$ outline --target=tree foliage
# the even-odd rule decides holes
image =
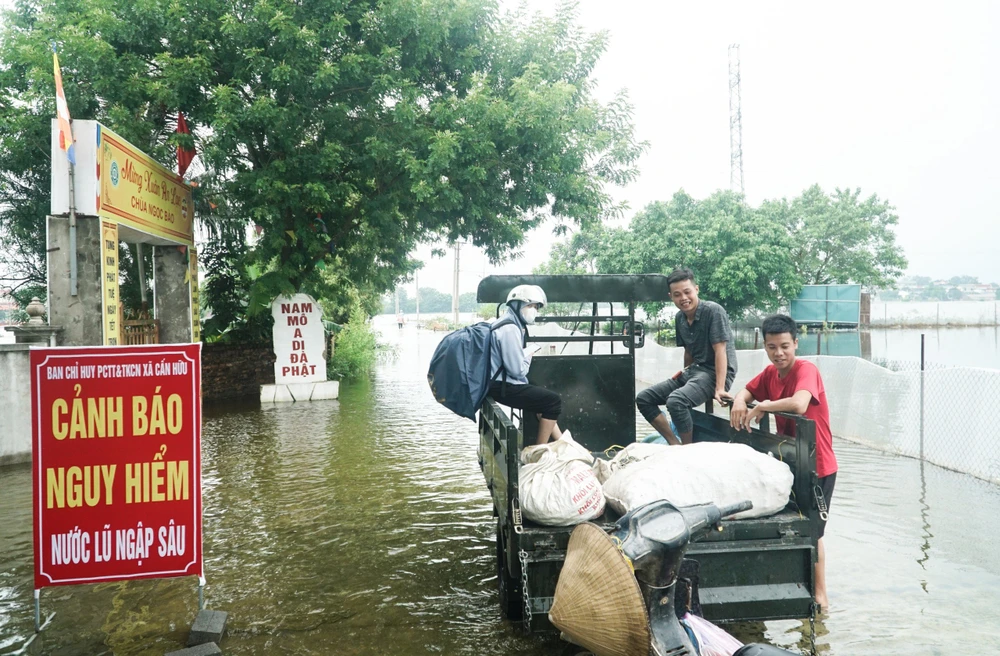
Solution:
[[[219,0],[151,0],[144,2],[22,0],[5,18],[0,43],[0,228],[21,252],[33,254],[35,268],[22,267],[23,275],[39,283],[43,242],[39,230],[47,210],[49,121],[54,111],[50,40],[58,40],[68,103],[73,118],[98,119],[168,166],[176,143],[196,144],[203,167],[195,206],[214,238],[242,236],[248,221],[263,229],[238,266],[257,265],[261,270],[244,302],[262,308],[274,296],[321,283],[325,265],[360,289],[387,290],[416,265],[407,256],[421,241],[467,239],[500,261],[519,247],[524,236],[547,213],[575,222],[595,222],[618,211],[603,185],[630,182],[643,145],[635,141],[625,96],[603,105],[593,98],[591,72],[605,46],[605,35],[585,35],[575,23],[573,5],[567,2],[554,18],[502,15],[495,0],[314,0],[253,0],[236,4]],[[173,135],[176,111],[184,110],[195,136]],[[226,284],[243,279],[234,273]]]
[[[790,242],[787,236],[771,230],[768,215],[751,209],[742,203],[740,197],[728,191],[719,191],[701,202],[679,190],[669,202],[654,202],[635,215],[628,230],[614,231],[596,258],[600,272],[642,273],[669,272],[680,266],[694,270],[702,295],[721,304],[735,317],[752,308],[769,309],[775,306],[780,295],[796,294],[801,285],[788,258]],[[646,309],[656,311],[661,305]]]
[[[452,295],[430,287],[421,287],[419,291],[421,313],[447,313],[452,311]],[[468,292],[459,295],[459,312],[476,312],[479,308],[475,292]],[[406,314],[416,313],[416,298],[411,298],[405,288],[399,288],[400,311]],[[382,314],[395,314],[395,294],[390,294],[382,297],[381,310]]]
[[[554,242],[550,252],[550,258],[545,262],[534,268],[533,273],[541,275],[582,274],[595,274],[599,272],[597,260],[598,254],[605,250],[609,232],[600,224],[591,224],[569,234],[565,240]]]
[[[839,189],[828,195],[817,185],[813,185],[790,203],[785,200],[764,202],[761,209],[770,213],[781,222],[794,243],[790,256],[804,284],[858,284],[870,289],[889,288],[907,267],[907,261],[896,241],[893,227],[898,224],[898,217],[890,204],[875,195],[862,199],[860,189]]]
[[[652,202],[634,216],[628,228],[607,230],[588,226],[553,246],[549,261],[537,271],[549,273],[668,273],[679,267],[690,267],[695,273],[703,297],[721,303],[734,318],[752,310],[770,312],[796,295],[804,284],[857,283],[870,288],[885,287],[900,276],[907,263],[891,229],[898,222],[889,205],[874,196],[861,201],[860,192],[838,190],[828,196],[816,185],[792,201],[766,201],[754,209],[730,191],[719,191],[700,201],[680,190],[668,201]],[[647,311],[657,313],[664,304],[648,304]]]

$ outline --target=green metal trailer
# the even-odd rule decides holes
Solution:
[[[726,417],[714,416],[710,407],[694,413],[694,441],[740,442],[786,461],[794,475],[792,500],[782,512],[765,518],[724,521],[723,528],[692,545],[686,556],[696,562],[701,610],[705,618],[718,622],[811,617],[819,516],[815,496],[815,430],[812,422],[794,415],[797,439],[771,434],[766,416],[760,427],[749,433],[732,430]],[[559,392],[564,400],[560,427],[571,430],[578,441],[596,454],[635,441],[635,351],[643,346],[644,327],[634,318],[637,303],[670,300],[666,277],[658,275],[614,276],[490,276],[480,283],[477,300],[482,303],[503,303],[509,290],[519,284],[537,284],[545,290],[550,303],[582,303],[590,306],[590,315],[542,316],[535,320],[586,324],[584,334],[554,337],[529,336],[528,342],[588,342],[587,355],[546,355],[544,349],[534,356],[528,380]],[[479,463],[491,494],[496,520],[496,560],[502,610],[509,619],[522,622],[526,631],[554,630],[547,618],[572,527],[546,527],[527,520],[520,511],[518,469],[524,434],[535,435],[534,416],[510,416],[490,398],[481,408],[479,423]],[[618,516],[610,509],[595,522],[610,532]],[[612,342],[611,353],[593,353],[595,343]]]

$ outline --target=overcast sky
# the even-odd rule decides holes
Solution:
[[[1000,4],[988,2],[702,2],[581,0],[580,20],[587,29],[610,31],[610,44],[596,71],[602,99],[622,88],[629,90],[639,137],[650,142],[637,182],[613,193],[630,204],[629,216],[652,200],[668,199],[680,187],[698,198],[729,185],[728,44],[740,43],[745,191],[751,205],[767,198],[793,197],[815,182],[827,190],[854,186],[892,202],[900,218],[896,233],[910,263],[909,273],[937,277],[965,274],[1000,283],[1000,257],[995,253],[1000,236],[1000,72]],[[463,248],[461,291],[473,291],[484,272],[525,273],[546,257],[552,238],[548,227],[528,240],[525,258],[494,270],[474,248]],[[450,291],[452,259],[431,259],[428,246],[417,254],[427,263],[419,284]],[[531,0],[530,7],[551,12],[553,1]]]

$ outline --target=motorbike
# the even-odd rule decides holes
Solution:
[[[609,537],[614,550],[618,551],[634,575],[641,597],[634,594],[614,556],[596,532],[603,533],[596,525],[582,534],[589,542],[578,542],[584,549],[593,544],[591,558],[574,554],[574,538],[583,525],[574,531],[564,570],[570,579],[565,584],[561,575],[550,615],[551,621],[573,641],[586,647],[599,656],[697,656],[701,653],[679,620],[676,610],[676,586],[686,551],[692,540],[712,530],[721,530],[722,518],[750,509],[753,505],[747,501],[720,508],[711,503],[679,508],[666,501],[657,501],[636,508],[619,519]],[[751,644],[740,648],[733,656],[779,656],[795,653],[768,645]],[[645,610],[646,628],[636,621],[622,618],[632,609],[632,618],[640,617],[640,604]],[[602,590],[616,597],[611,603],[603,603],[600,597]],[[608,625],[616,627],[617,634],[605,630]],[[565,608],[569,603],[588,608]],[[589,591],[590,597],[575,591]],[[608,579],[620,581],[609,585]],[[561,599],[560,588],[565,591]]]

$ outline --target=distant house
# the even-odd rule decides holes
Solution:
[[[962,284],[956,287],[962,294],[962,300],[973,301],[996,301],[996,294],[995,290],[991,284]]]

